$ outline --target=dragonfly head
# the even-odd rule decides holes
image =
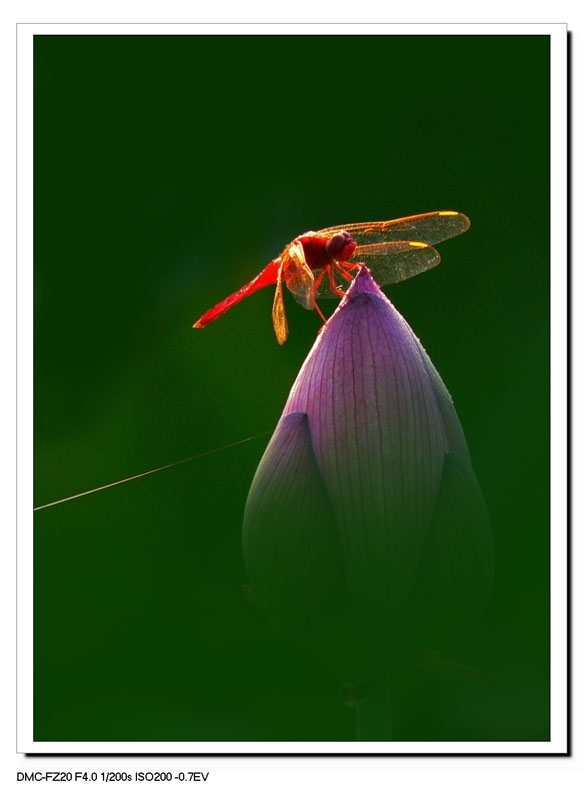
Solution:
[[[326,246],[327,254],[331,260],[341,261],[345,261],[351,257],[356,247],[356,242],[347,231],[340,231],[332,236]]]

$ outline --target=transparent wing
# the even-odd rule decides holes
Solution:
[[[288,336],[288,328],[283,298],[282,285],[282,269],[281,266],[278,273],[276,289],[272,310],[272,321],[274,330],[278,344],[284,344]]]
[[[301,242],[293,242],[287,249],[282,259],[282,278],[285,282],[288,289],[294,296],[297,302],[301,304],[306,310],[314,310],[314,277],[313,273],[306,262],[303,248]]]
[[[400,282],[429,269],[440,263],[440,255],[432,246],[422,242],[407,241],[397,242],[380,242],[363,245],[357,247],[351,259],[352,262],[364,263],[368,266],[377,282],[381,286]],[[325,298],[339,297],[331,288],[325,277],[318,287],[317,296]],[[334,274],[336,287],[346,291],[350,282],[335,269]]]
[[[358,223],[350,223],[322,229],[315,233],[322,235],[332,235],[343,230],[349,232],[358,244],[404,240],[417,240],[431,244],[436,244],[462,234],[470,227],[470,220],[464,214],[454,211],[437,211],[385,221]]]

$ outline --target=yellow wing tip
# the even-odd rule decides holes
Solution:
[[[440,211],[437,213],[441,216],[457,216],[461,213],[460,212],[454,211]]]
[[[429,247],[428,243],[417,241],[409,241],[408,243],[411,247],[420,248],[425,248]]]

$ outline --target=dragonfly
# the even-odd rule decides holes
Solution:
[[[249,295],[266,286],[276,284],[276,291],[272,312],[272,318],[277,341],[282,345],[286,340],[288,332],[283,302],[282,286],[284,283],[294,296],[305,308],[314,309],[326,320],[316,302],[316,297],[333,298],[344,294],[360,265],[360,259],[365,259],[379,285],[398,283],[439,264],[440,256],[432,245],[454,237],[466,231],[471,223],[464,214],[454,211],[436,211],[387,221],[345,224],[308,232],[295,239],[251,281],[209,310],[194,324],[194,328],[203,328]],[[33,511],[39,511],[129,482],[271,434],[271,430],[226,445],[62,498],[36,506]]]
[[[471,226],[468,217],[458,211],[435,211],[426,213],[384,221],[344,224],[306,232],[297,237],[252,280],[204,313],[192,327],[199,329],[205,327],[238,303],[257,291],[270,285],[276,286],[272,310],[272,323],[278,344],[283,344],[289,335],[283,297],[283,284],[287,287],[296,301],[306,309],[317,311],[326,324],[327,320],[315,299],[343,297],[362,263],[366,263],[377,283],[382,286],[401,282],[438,265],[441,257],[433,245],[462,234]]]

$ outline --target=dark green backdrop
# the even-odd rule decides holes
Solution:
[[[204,310],[249,279],[299,232],[338,223],[389,218],[442,208],[463,210],[473,220],[470,232],[440,248],[444,260],[437,269],[391,288],[390,296],[420,338],[453,395],[493,522],[497,562],[494,596],[478,630],[443,655],[480,670],[497,685],[493,688],[451,682],[444,688],[442,739],[540,740],[549,737],[549,44],[544,36],[304,36],[36,36],[35,41],[35,500],[36,506],[272,429],[320,324],[286,296],[291,335],[285,347],[277,346],[270,326],[271,292],[258,293],[203,332],[190,327]],[[239,590],[245,578],[240,547],[242,513],[249,484],[268,438],[264,437],[148,477],[35,513],[35,740],[330,740],[354,738],[353,712],[340,701],[339,683],[300,651],[278,640]]]

